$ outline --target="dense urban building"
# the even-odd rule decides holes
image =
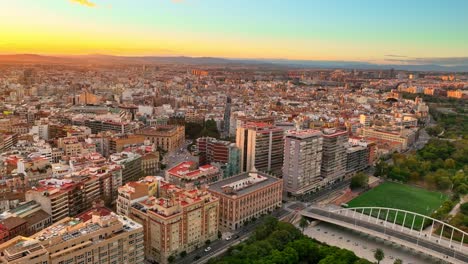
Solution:
[[[219,200],[208,192],[206,189],[182,189],[172,184],[165,182],[160,182],[158,195],[133,204],[131,210],[130,217],[144,226],[145,251],[145,255],[148,260],[164,264],[168,263],[169,256],[176,256],[183,252],[190,252],[204,245],[207,240],[213,240],[217,239],[218,231],[219,207]]]
[[[348,132],[330,129],[325,129],[323,132],[323,140],[321,174],[323,178],[324,184],[330,184],[340,180],[344,179],[346,172],[346,165],[347,159],[346,148],[346,144],[348,141]]]
[[[180,163],[173,167],[168,169],[165,176],[167,181],[177,185],[181,187],[186,187],[190,185],[199,187],[205,184],[208,184],[216,181],[220,179],[221,174],[220,170],[216,167],[212,165],[205,165],[199,166],[195,162],[189,161],[185,161]]]
[[[283,129],[274,126],[267,123],[247,123],[237,129],[236,141],[236,145],[240,150],[240,166],[242,172],[248,172],[254,169],[272,174],[279,177],[282,175],[284,145],[284,141],[283,137],[284,133]]]
[[[53,264],[74,263],[114,263],[112,264],[125,263],[133,264],[143,263],[144,259],[144,245],[143,230],[141,225],[127,218],[116,215],[109,210],[104,208],[99,208],[83,214],[76,218],[66,218],[39,232],[30,237],[18,236],[11,240],[0,245],[0,257],[1,263],[9,263],[13,264],[28,263],[42,264],[47,263]]]
[[[261,172],[252,171],[239,174],[230,178],[224,179],[210,185],[209,190],[213,195],[219,199],[219,228],[226,231],[231,230],[235,230],[241,227],[244,223],[252,220],[270,212],[282,206],[283,180]]]
[[[115,153],[110,156],[110,160],[115,163],[122,166],[123,170],[122,171],[122,183],[124,184],[130,181],[134,181],[139,179],[142,175],[142,156],[136,153],[128,152],[121,152],[119,153]]]
[[[239,173],[240,165],[239,149],[237,148],[235,143],[232,143],[228,141],[224,141],[209,137],[201,137],[196,140],[197,144],[197,148],[199,157],[199,161],[200,165],[211,164],[220,168],[223,172],[223,177],[229,177],[235,175]]]
[[[285,136],[284,159],[283,172],[284,190],[288,195],[299,196],[315,191],[320,188],[323,182],[321,173],[323,140],[321,131],[309,129],[310,130],[292,130],[287,132]]]
[[[157,147],[163,150],[168,152],[172,152],[178,149],[183,146],[185,139],[185,130],[183,126],[175,126],[168,125],[164,126],[159,126],[148,128],[143,129],[138,131],[136,135],[141,135],[145,137],[145,139],[150,141],[152,144],[156,144]]]
[[[162,177],[152,176],[147,176],[142,179],[138,181],[129,182],[122,186],[118,188],[118,196],[116,202],[116,211],[119,215],[123,215],[128,216],[131,210],[132,205],[136,203],[144,200],[152,196],[159,194],[158,190],[160,183],[163,179]]]

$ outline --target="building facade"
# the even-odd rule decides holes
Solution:
[[[185,141],[185,130],[184,126],[178,126],[166,125],[164,126],[158,126],[150,128],[146,128],[138,131],[137,134],[143,136],[153,144],[165,151],[170,152],[176,151],[178,148],[182,147]]]
[[[220,210],[219,217],[219,225],[221,230],[235,230],[242,226],[246,222],[259,217],[272,211],[277,208],[281,207],[283,187],[283,180],[271,176],[260,172],[250,172],[240,174],[217,182],[209,186],[209,190],[213,195],[219,199]]]
[[[199,154],[199,161],[200,165],[212,164],[219,167],[223,172],[223,178],[238,174],[240,169],[240,163],[239,150],[234,143],[227,141],[218,140],[214,138],[208,137],[202,137],[197,139],[197,147]]]
[[[285,136],[284,159],[283,171],[284,189],[288,195],[296,196],[300,196],[316,190],[321,186],[322,182],[321,171],[323,139],[321,131],[309,129],[309,130],[288,131]]]
[[[109,210],[105,212],[91,212],[80,218],[66,218],[55,224],[30,237],[25,237],[19,236],[11,240],[0,245],[0,257],[1,263],[13,263],[18,264],[22,263],[39,264],[91,263],[95,264],[102,263],[117,264],[122,263],[139,264],[144,262],[144,245],[143,230],[141,225],[127,218],[116,215]]]
[[[281,178],[282,172],[284,149],[284,130],[267,123],[254,123],[250,122],[243,125],[238,128],[236,134],[236,145],[240,150],[240,172],[247,172],[254,169],[272,174]]]
[[[323,132],[323,140],[322,159],[321,174],[323,178],[325,184],[331,184],[337,181],[344,179],[346,172],[346,164],[347,160],[346,151],[346,145],[348,141],[348,132],[344,131],[339,131],[332,129],[325,129]]]
[[[217,239],[218,231],[219,205],[219,200],[213,196],[205,189],[198,189],[184,190],[172,184],[161,182],[159,197],[153,196],[143,201],[133,204],[131,211],[130,217],[144,226],[145,234],[145,251],[146,259],[162,264],[167,264],[169,256],[176,256],[182,252],[190,252],[205,245],[205,241]]]

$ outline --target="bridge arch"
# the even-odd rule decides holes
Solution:
[[[424,215],[418,213],[400,209],[395,208],[379,207],[353,207],[351,208],[344,208],[333,210],[332,212],[343,214],[347,215],[349,211],[356,212],[360,211],[362,217],[362,214],[368,215],[364,212],[367,210],[369,211],[368,218],[376,218],[372,215],[372,211],[377,212],[377,220],[384,220],[384,225],[386,225],[390,212],[394,212],[396,217],[393,217],[393,228],[397,224],[398,214],[401,213],[404,215],[403,222],[401,225],[401,230],[403,230],[405,226],[407,217],[409,215],[412,222],[410,229],[411,233],[414,229],[414,224],[416,217],[420,217],[422,219],[422,223],[419,232],[419,236],[423,230],[426,219],[428,224],[432,222],[431,229],[428,233],[429,233],[429,239],[430,241],[433,233],[434,223],[438,223],[442,226],[437,243],[441,243],[444,231],[451,230],[451,235],[449,242],[449,246],[452,247],[453,239],[455,232],[459,232],[461,236],[459,249],[461,249],[463,245],[463,241],[468,238],[468,233],[456,227],[437,219]],[[387,212],[385,215],[385,219],[380,218],[381,213],[382,211]]]
[[[382,238],[419,251],[437,258],[454,263],[468,263],[468,247],[464,242],[468,241],[468,233],[447,223],[422,214],[396,208],[376,207],[328,208],[313,206],[305,209],[300,212],[302,216],[310,218],[366,233],[373,236]],[[421,224],[415,225],[417,219]],[[425,230],[426,224],[428,230]]]

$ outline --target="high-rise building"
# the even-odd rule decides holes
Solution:
[[[346,148],[346,144],[348,141],[348,132],[344,131],[340,131],[332,129],[325,129],[323,132],[323,139],[322,160],[321,173],[325,184],[331,184],[337,181],[344,179],[346,172],[346,165],[347,159]]]
[[[204,246],[207,240],[213,240],[217,239],[218,231],[219,209],[219,200],[205,189],[182,189],[172,184],[161,181],[158,195],[152,196],[142,201],[134,203],[131,208],[130,217],[144,226],[145,234],[145,255],[147,260],[154,261],[161,264],[167,264],[169,256],[175,256],[183,252],[190,252],[200,247]]]
[[[248,172],[254,169],[272,174],[279,177],[282,176],[282,172],[284,149],[284,130],[273,125],[265,123],[248,123],[238,128],[236,134],[236,145],[240,150],[240,166],[242,172]]]
[[[224,141],[218,140],[214,138],[208,137],[202,137],[197,139],[197,147],[199,154],[199,161],[200,165],[212,164],[219,167],[223,172],[223,178],[238,174],[240,169],[239,164],[239,150],[234,143],[228,141]]]
[[[124,263],[133,264],[144,263],[144,247],[143,229],[141,225],[125,217],[116,215],[109,210],[104,208],[95,209],[82,215],[77,218],[66,218],[55,224],[30,237],[17,236],[17,237],[0,245],[0,262],[5,263],[18,264],[22,263],[41,264],[47,263],[51,264],[74,263]]]
[[[321,131],[309,129],[307,130],[298,130],[288,131],[285,136],[284,159],[283,171],[284,189],[288,195],[299,196],[314,191],[320,187],[322,183],[321,171],[322,155],[322,145],[323,141]]]
[[[230,126],[231,110],[231,97],[228,96],[226,99],[226,103],[224,115],[224,122],[223,133],[224,137],[229,137]]]
[[[365,170],[369,165],[369,149],[366,143],[362,143],[364,144],[355,145],[347,147],[346,152],[347,158],[346,173],[348,174],[352,174]]]

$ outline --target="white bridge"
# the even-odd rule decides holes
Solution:
[[[381,238],[424,253],[448,262],[457,263],[468,263],[468,246],[463,243],[464,239],[468,239],[468,233],[444,222],[424,215],[408,211],[393,208],[375,207],[363,207],[332,209],[317,207],[309,207],[300,212],[305,217],[322,221],[366,233],[373,236]]]

